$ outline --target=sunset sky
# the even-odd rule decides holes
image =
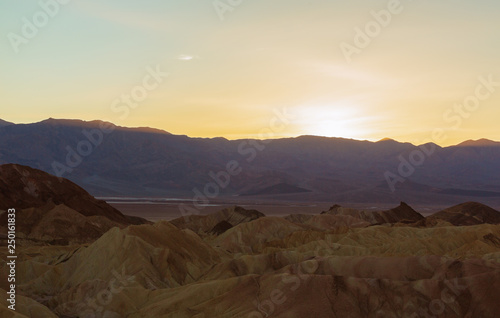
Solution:
[[[496,0],[423,0],[379,1],[289,0],[259,1],[242,0],[240,5],[230,6],[239,1],[187,0],[160,0],[60,1],[69,3],[61,6],[56,0],[43,0],[52,16],[45,13],[38,1],[8,1],[0,2],[0,91],[2,96],[0,118],[14,123],[28,123],[50,118],[103,119],[122,126],[148,126],[195,137],[225,137],[230,139],[257,137],[261,130],[267,128],[276,111],[286,107],[293,118],[274,137],[296,136],[305,134],[375,140],[387,137],[415,143],[433,141],[443,145],[455,144],[468,139],[486,138],[500,141],[500,2]],[[169,74],[133,108],[114,102],[122,96],[141,89],[149,67]],[[369,44],[357,48],[348,61],[341,47],[355,46],[356,27],[365,30],[366,25],[372,36]],[[434,141],[432,132],[438,128],[447,130],[443,138]],[[381,26],[371,11],[391,14],[378,14],[386,26]],[[465,100],[470,106],[461,107]]]

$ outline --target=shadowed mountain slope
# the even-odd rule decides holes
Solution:
[[[6,121],[5,121],[1,119],[0,120],[0,127],[9,126],[9,125],[13,125],[13,123]]]
[[[43,207],[50,203],[56,205],[63,204],[85,216],[103,216],[113,221],[125,224],[140,224],[145,222],[142,219],[129,217],[124,215],[104,201],[96,199],[82,188],[67,179],[55,177],[42,171],[25,166],[14,164],[0,165],[0,209],[5,210],[13,207],[18,209]]]
[[[484,146],[489,147],[496,147],[500,146],[500,142],[493,141],[488,139],[480,139],[478,140],[468,140],[457,145],[457,146],[464,147],[480,147]]]
[[[500,212],[483,204],[475,202],[468,202],[445,209],[430,216],[427,219],[434,220],[442,220],[457,226],[461,226],[483,224],[500,224]]]
[[[424,218],[422,215],[402,201],[398,207],[384,211],[367,211],[341,207],[340,205],[333,205],[328,211],[322,212],[322,214],[341,215],[350,216],[373,224],[396,223],[411,223],[416,222]]]
[[[50,175],[45,172],[25,166],[13,164],[0,165],[0,210],[6,211],[11,208],[16,209],[16,231],[20,235],[30,239],[49,242],[85,242],[94,240],[114,226],[123,227],[132,224],[141,224],[148,222],[138,217],[130,217],[123,214],[103,201],[95,199],[83,189],[72,182],[63,178],[58,178]],[[2,213],[0,217],[0,227],[4,233],[7,223],[7,213]]]
[[[218,212],[208,215],[191,215],[175,219],[170,221],[173,224],[182,229],[187,228],[201,235],[212,234],[221,234],[230,228],[239,224],[251,221],[265,216],[264,214],[256,210],[248,210],[238,206],[224,209]]]

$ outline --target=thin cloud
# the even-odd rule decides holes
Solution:
[[[189,61],[195,59],[199,59],[199,57],[198,56],[182,54],[180,55],[178,55],[176,59],[178,60],[185,61]]]

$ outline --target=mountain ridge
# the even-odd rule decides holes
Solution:
[[[267,189],[273,194],[273,185],[281,184],[288,185],[273,196],[278,200],[294,200],[332,202],[375,202],[396,203],[402,201],[447,204],[474,200],[482,196],[491,204],[500,205],[500,147],[440,147],[431,143],[419,146],[395,141],[361,141],[342,138],[303,136],[262,141],[255,139],[229,140],[222,138],[192,138],[182,135],[174,135],[163,131],[123,128],[101,121],[91,121],[50,119],[36,124],[22,124],[0,127],[0,164],[13,163],[25,165],[57,175],[55,166],[63,167],[63,175],[97,196],[117,196],[194,197],[198,192],[204,194],[206,185],[216,184],[219,196],[231,196],[255,192],[255,189]],[[397,184],[393,193],[383,176],[388,171],[398,176],[402,164],[407,166],[416,152],[423,152],[423,164],[411,166],[414,171]],[[237,164],[226,186],[224,180],[228,163]],[[298,194],[293,192],[294,187],[312,190]],[[256,193],[255,198],[266,193]]]
[[[475,140],[468,140],[461,143],[456,146],[465,147],[469,147],[488,146],[500,146],[500,142],[491,140],[490,139],[482,138],[483,139]]]
[[[443,146],[430,142],[419,144],[414,144],[409,142],[399,141],[389,137],[385,137],[379,140],[373,141],[365,139],[359,139],[343,137],[333,137],[307,134],[303,135],[299,135],[292,137],[286,137],[266,139],[250,138],[229,139],[223,136],[205,137],[193,137],[183,134],[173,134],[163,129],[146,126],[132,127],[124,126],[120,126],[108,121],[105,121],[97,119],[93,120],[71,119],[65,119],[63,118],[59,119],[50,117],[48,118],[37,122],[18,124],[0,119],[0,127],[7,125],[30,125],[42,123],[82,123],[86,124],[99,123],[104,123],[107,125],[113,126],[119,129],[144,131],[145,132],[154,132],[170,134],[170,135],[187,137],[193,139],[221,139],[233,141],[256,140],[260,141],[265,140],[295,139],[312,137],[317,138],[335,139],[374,143],[386,143],[411,144],[415,146],[421,146],[429,144],[433,144],[443,148]],[[467,140],[449,147],[479,143],[491,143],[500,144],[500,142],[485,138],[483,138],[476,140]]]
[[[0,120],[0,127],[8,126],[13,125],[15,124],[1,119]]]

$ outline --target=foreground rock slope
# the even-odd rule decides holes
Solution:
[[[19,248],[18,271],[19,313],[27,317],[323,317],[497,317],[500,312],[499,296],[500,274],[500,224],[478,224],[457,227],[450,222],[432,224],[405,203],[391,210],[375,212],[360,211],[336,206],[326,213],[314,215],[292,215],[285,218],[268,217],[257,211],[236,207],[224,210],[208,216],[187,217],[170,222],[162,221],[154,224],[132,225],[125,228],[114,227],[90,244],[50,245],[43,247],[27,244]],[[219,233],[211,230],[223,221],[229,226]],[[499,212],[491,209],[482,218],[489,221]],[[5,282],[7,269],[4,264],[0,271],[0,281]],[[452,210],[467,217],[470,213],[466,207]],[[0,312],[9,314],[3,303]]]
[[[68,242],[91,242],[99,237],[113,227],[119,227],[123,228],[131,224],[138,224],[149,223],[144,219],[124,215],[104,201],[96,199],[83,189],[67,179],[55,177],[42,171],[25,166],[13,164],[0,165],[0,213],[14,207],[16,211],[16,231],[18,236],[29,239],[35,242],[51,242],[55,243]],[[0,233],[6,233],[7,214],[0,214]]]

